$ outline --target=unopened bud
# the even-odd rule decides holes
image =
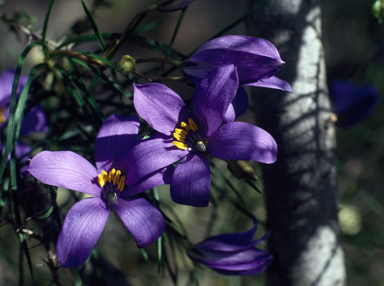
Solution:
[[[258,179],[252,167],[248,161],[241,160],[235,161],[230,160],[228,164],[228,168],[229,170],[236,178],[250,181],[254,181]]]
[[[136,63],[135,59],[128,55],[125,55],[119,59],[116,63],[117,70],[123,75],[126,75],[130,73],[134,73],[135,71],[135,67]]]

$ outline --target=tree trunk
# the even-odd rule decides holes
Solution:
[[[263,165],[263,177],[265,184],[267,216],[267,226],[271,232],[268,242],[268,248],[275,258],[267,272],[267,285],[279,286],[300,285],[325,286],[346,285],[343,251],[340,242],[340,232],[338,222],[338,198],[336,172],[334,164],[335,140],[335,129],[330,119],[331,111],[326,84],[324,54],[321,39],[321,19],[319,3],[315,0],[268,0],[247,22],[248,34],[269,40],[277,47],[285,64],[276,76],[289,82],[293,90],[292,94],[270,89],[252,88],[252,100],[257,112],[258,125],[270,133],[276,140],[279,150],[277,162],[270,165]],[[250,7],[260,1],[249,0]]]

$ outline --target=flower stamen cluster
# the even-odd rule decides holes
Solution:
[[[193,147],[202,152],[206,152],[206,147],[202,141],[201,136],[196,132],[198,128],[196,124],[192,118],[189,118],[189,124],[185,123],[186,122],[181,122],[181,128],[175,128],[175,132],[173,133],[173,137],[178,141],[173,141],[173,144],[178,148],[184,150],[191,151]],[[193,132],[188,132],[191,131]]]
[[[112,183],[113,186],[117,185],[117,190],[122,191],[123,191],[125,184],[126,176],[121,176],[121,171],[119,170],[116,171],[114,168],[109,172],[109,175],[106,171],[102,170],[101,174],[98,175],[98,182],[101,187],[104,187],[108,181],[109,182]]]

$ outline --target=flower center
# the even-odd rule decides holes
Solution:
[[[181,128],[175,128],[175,132],[173,134],[174,138],[178,141],[173,141],[173,143],[177,148],[190,151],[194,148],[201,152],[205,152],[206,151],[206,147],[201,137],[198,132],[197,133],[198,128],[196,124],[191,117],[190,119],[189,117],[189,124],[185,123],[186,122],[181,122]]]
[[[98,175],[98,182],[100,186],[104,188],[106,198],[110,203],[117,204],[117,199],[118,201],[119,193],[116,191],[123,191],[125,184],[126,176],[122,175],[121,176],[121,171],[119,170],[112,169],[108,174],[106,171],[102,170],[101,174]]]

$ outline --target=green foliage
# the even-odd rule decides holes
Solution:
[[[157,240],[157,251],[150,247],[141,250],[141,256],[137,257],[137,249],[132,250],[133,241],[121,230],[115,230],[116,236],[122,236],[123,245],[114,245],[117,239],[109,237],[97,245],[98,251],[93,252],[86,265],[70,271],[61,268],[54,254],[58,234],[65,214],[73,203],[82,198],[71,190],[66,198],[65,191],[41,184],[31,177],[23,177],[19,170],[21,166],[28,164],[15,156],[15,148],[21,139],[32,148],[26,156],[32,156],[43,150],[70,150],[80,154],[94,163],[94,143],[97,134],[106,117],[114,113],[127,116],[135,112],[132,104],[131,83],[136,82],[187,82],[183,76],[174,77],[169,76],[187,56],[185,51],[179,51],[174,48],[188,10],[182,10],[173,28],[172,35],[167,45],[148,36],[151,32],[160,30],[165,23],[164,19],[144,21],[147,14],[156,12],[152,5],[143,10],[127,24],[127,28],[121,33],[103,32],[98,19],[97,8],[107,9],[104,1],[95,1],[90,9],[81,1],[84,12],[84,19],[90,23],[90,27],[81,33],[68,32],[63,40],[49,39],[48,32],[56,4],[56,0],[50,0],[44,19],[42,31],[30,30],[14,19],[2,15],[2,21],[16,30],[22,26],[29,32],[32,41],[21,54],[16,68],[9,110],[8,124],[1,139],[4,150],[0,166],[1,199],[0,204],[1,224],[11,225],[19,240],[19,256],[17,260],[19,272],[19,285],[31,285],[35,283],[55,284],[82,285],[88,278],[85,270],[87,266],[100,283],[115,273],[110,266],[122,263],[121,269],[131,268],[142,271],[140,264],[143,259],[147,265],[157,264],[159,275],[170,278],[174,285],[180,285],[179,278],[188,272],[188,281],[200,286],[200,268],[186,258],[186,251],[191,242],[188,237],[194,236],[200,239],[213,233],[245,230],[236,223],[254,215],[255,203],[261,206],[260,196],[250,189],[260,190],[253,182],[250,188],[246,183],[233,177],[226,168],[226,162],[210,161],[214,175],[212,183],[212,205],[203,215],[199,209],[195,211],[197,217],[205,221],[209,217],[204,233],[197,236],[188,228],[194,223],[190,209],[176,209],[168,197],[164,198],[164,191],[156,189],[140,194],[160,208],[167,222],[166,232]],[[44,109],[50,129],[44,134],[35,134],[28,136],[20,136],[21,122],[30,109],[41,105]],[[123,76],[119,74],[115,62],[117,55],[130,49],[142,50],[151,55],[148,60],[154,65],[148,68],[142,62],[136,65],[139,72],[131,72]],[[31,51],[42,49],[43,62],[33,65],[29,72],[29,78],[19,96],[17,90],[18,82]],[[259,3],[255,8],[216,34],[221,35],[240,23],[249,15],[261,7]],[[31,283],[24,280],[24,257],[28,266]],[[147,135],[149,126],[142,123],[141,135]],[[215,223],[220,220],[229,221],[232,228]],[[119,263],[109,261],[124,254]],[[38,263],[47,266],[43,270],[35,268]],[[33,21],[25,14],[23,19],[28,19],[28,28]],[[138,266],[132,266],[127,261],[131,258]],[[44,270],[52,276],[40,275]],[[40,249],[38,256],[34,250],[35,247]],[[156,276],[148,273],[149,280]],[[115,257],[106,254],[114,251]],[[117,224],[112,217],[112,225]],[[135,275],[133,270],[128,275]]]

